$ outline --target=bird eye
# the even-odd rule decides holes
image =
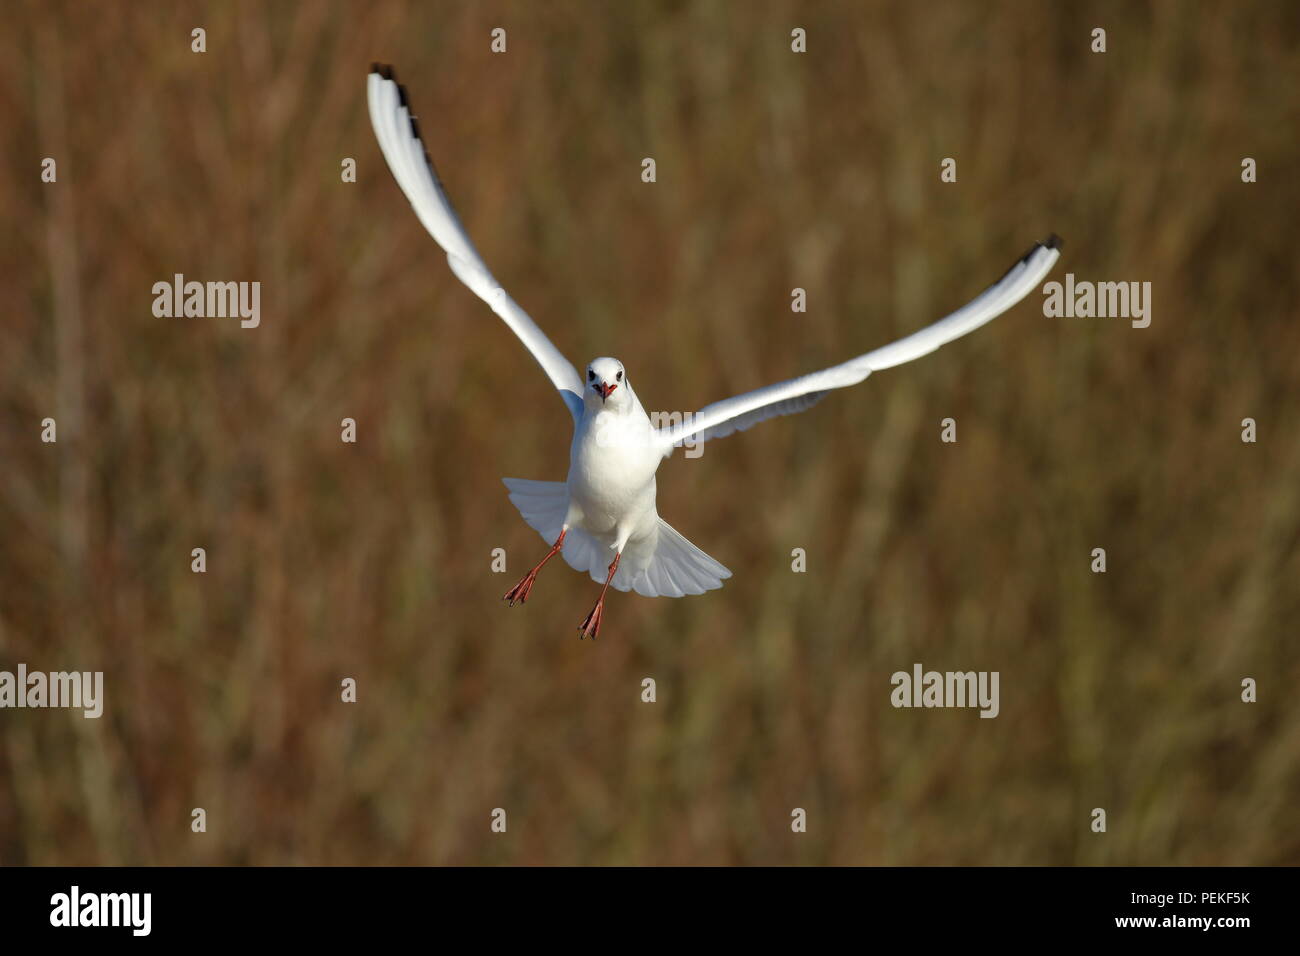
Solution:
[[[595,374],[593,370],[589,369],[588,372],[589,381],[595,381]]]
[[[623,371],[621,370],[616,373],[616,381],[622,381],[623,377]]]

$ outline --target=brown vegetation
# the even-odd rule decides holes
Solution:
[[[1300,314],[1296,269],[1300,9],[1293,4],[797,3],[87,4],[32,1],[6,11],[0,46],[4,222],[0,254],[0,668],[104,670],[108,700],[100,721],[61,711],[0,711],[0,863],[394,863],[1279,864],[1300,855],[1300,671],[1295,640],[1300,611]],[[372,59],[396,63],[453,200],[492,270],[576,364],[605,353],[623,358],[649,408],[684,410],[870,350],[964,303],[1050,230],[1067,239],[1055,278],[1152,281],[1154,322],[1044,318],[1038,293],[981,332],[926,358],[660,469],[660,513],[736,575],[721,592],[676,601],[615,594],[598,644],[576,640],[595,585],[553,562],[523,610],[499,607],[500,594],[545,548],[510,506],[498,477],[563,478],[570,427],[560,402],[505,328],[455,280],[385,169],[365,114],[364,75]],[[1002,714],[891,708],[889,675],[913,664],[1001,672]],[[151,285],[173,276],[262,281],[262,323],[153,317]],[[1091,808],[1108,808],[1109,833],[1089,833]],[[488,832],[493,807],[509,810],[508,835]],[[789,52],[791,27],[808,29],[808,54]],[[359,703],[338,702],[342,677],[359,681]],[[1238,701],[1244,676],[1259,680],[1260,703]],[[488,52],[494,26],[508,28],[508,54]],[[1259,183],[1240,182],[1241,157],[1258,159]],[[1091,548],[1107,548],[1109,572],[1089,573]],[[508,549],[510,574],[489,572],[494,547]],[[1108,53],[1088,51],[1093,26],[1108,29]],[[58,184],[38,180],[44,156],[58,158]],[[794,806],[808,809],[808,834],[789,833]],[[338,441],[343,417],[359,422],[357,445]],[[946,416],[958,419],[959,443],[938,442]],[[44,417],[58,420],[58,444],[38,441]],[[644,676],[658,680],[658,703],[638,701]],[[342,158],[357,158],[359,182],[340,183]],[[207,809],[208,833],[190,833],[191,808]],[[790,313],[793,287],[808,289],[808,313]],[[640,182],[642,157],[657,158],[658,183]],[[938,181],[946,156],[958,159],[958,184]],[[807,549],[808,573],[790,573],[793,547]],[[1238,438],[1246,416],[1259,421],[1257,445]],[[207,29],[207,54],[189,51],[194,26]],[[196,546],[208,549],[207,574],[189,571]]]

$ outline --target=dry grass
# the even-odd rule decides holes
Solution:
[[[0,54],[5,224],[0,240],[0,668],[105,670],[108,710],[99,722],[60,712],[0,711],[0,863],[1294,863],[1300,857],[1296,621],[1300,616],[1300,340],[1295,241],[1300,11],[1292,4],[777,4],[95,5],[34,1],[7,12]],[[680,410],[867,351],[964,302],[1048,230],[1068,239],[1058,276],[1153,282],[1154,323],[1043,318],[1037,296],[973,338],[830,399],[799,420],[779,419],[660,470],[660,513],[736,573],[723,592],[674,602],[617,595],[598,645],[575,639],[593,584],[552,565],[524,611],[498,608],[498,597],[544,547],[508,504],[498,476],[563,478],[569,429],[562,407],[504,327],[452,277],[384,168],[364,111],[364,72],[375,58],[398,64],[447,185],[489,265],[574,361],[622,356],[648,406]],[[1001,671],[1002,715],[891,709],[889,674],[912,665]],[[263,282],[262,327],[151,316],[152,284],[173,275]],[[790,26],[808,28],[811,53],[788,52]],[[1108,27],[1110,53],[1088,53],[1088,30]],[[341,677],[359,679],[360,703],[338,703]],[[508,27],[510,53],[491,55],[488,31]],[[491,808],[508,808],[509,835],[488,833]],[[489,573],[491,548],[508,548],[510,575]],[[1238,702],[1241,677],[1259,679],[1260,703]],[[38,182],[42,157],[58,157],[58,185]],[[1088,832],[1092,807],[1109,809],[1109,834]],[[943,156],[959,159],[958,185],[938,182]],[[809,833],[788,832],[792,806],[809,810]],[[338,442],[343,416],[359,420],[359,444]],[[1239,182],[1241,157],[1259,160],[1260,183]],[[789,313],[791,287],[809,290],[808,314]],[[342,157],[358,158],[360,182],[339,183]],[[959,444],[939,444],[944,416],[959,420]],[[43,417],[58,419],[58,445],[38,442]],[[1259,444],[1238,441],[1244,416],[1259,420]],[[638,702],[642,677],[657,678],[659,703]],[[639,182],[641,157],[657,158],[659,183]],[[189,52],[190,28],[208,29],[207,54]],[[808,549],[808,574],[790,573],[791,548]],[[1087,572],[1096,546],[1109,551],[1107,575]],[[208,574],[188,570],[194,546],[208,548]],[[189,832],[194,806],[209,811],[209,833]]]

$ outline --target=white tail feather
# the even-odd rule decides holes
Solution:
[[[659,518],[655,534],[640,542],[629,542],[611,586],[620,591],[634,590],[647,597],[678,597],[702,593],[722,587],[722,581],[732,575],[728,569],[695,546],[663,520]],[[526,522],[550,545],[559,537],[568,509],[568,492],[566,483],[504,478],[510,499]],[[604,583],[611,557],[609,548],[580,528],[569,528],[561,553],[568,564],[576,570],[589,573],[595,582]]]
[[[634,588],[638,593],[648,596],[680,597],[686,595],[699,594],[722,587],[722,580],[730,577],[731,573],[727,568],[706,554],[660,518],[658,524],[654,550],[644,571],[634,582]]]

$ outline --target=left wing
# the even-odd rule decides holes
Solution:
[[[368,106],[374,132],[390,170],[422,224],[444,250],[453,273],[501,317],[544,370],[563,399],[575,421],[581,418],[584,386],[576,370],[525,311],[506,292],[488,270],[452,208],[421,141],[415,119],[410,114],[403,89],[394,80],[391,67],[376,64],[368,77]]]
[[[904,338],[836,366],[710,404],[682,424],[657,430],[656,440],[665,451],[688,438],[700,442],[742,431],[768,418],[802,412],[822,399],[828,391],[857,384],[876,371],[903,364],[925,355],[983,325],[1017,304],[1049,273],[1059,257],[1063,242],[1054,235],[1036,245],[1003,275],[1001,279],[968,304],[936,322]]]

